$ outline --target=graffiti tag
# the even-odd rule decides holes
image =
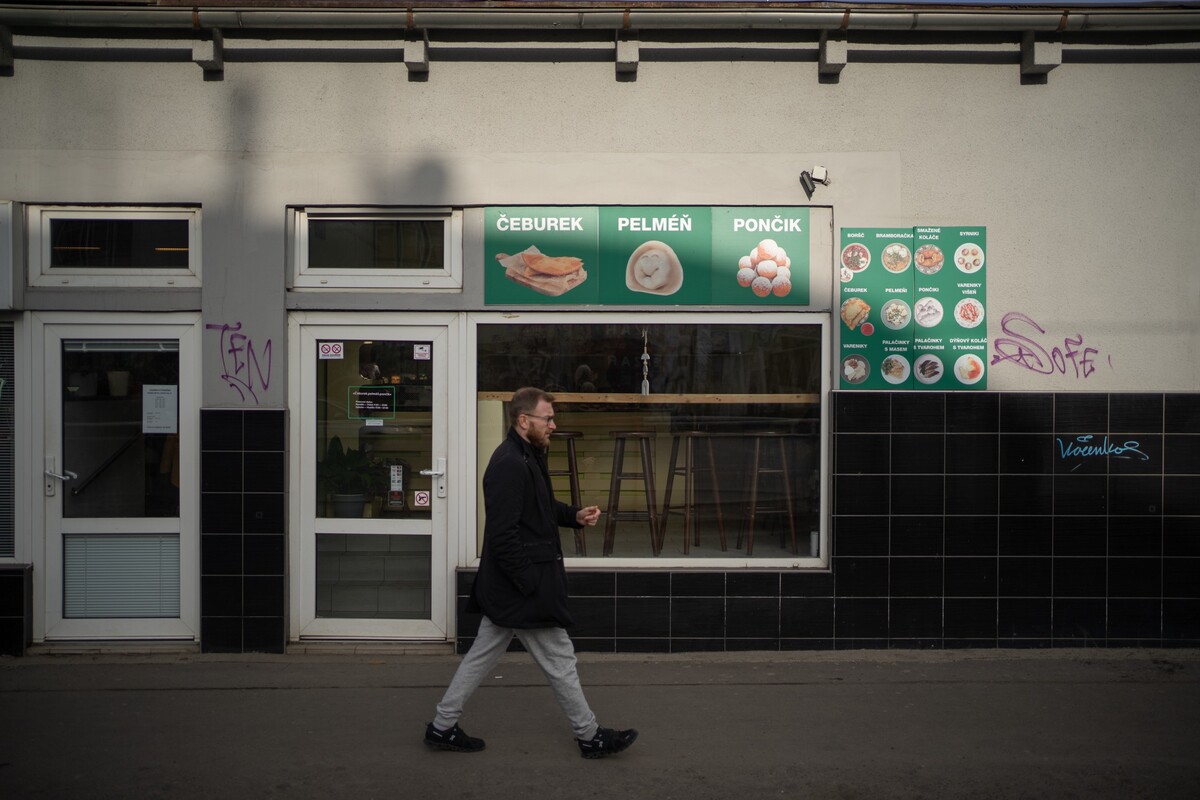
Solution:
[[[240,321],[232,325],[226,323],[216,324],[206,324],[206,330],[221,330],[221,344],[220,348],[222,373],[219,377],[238,393],[244,403],[248,397],[257,405],[259,401],[257,391],[269,389],[272,364],[272,340],[268,339],[262,349],[262,360],[260,358],[253,341],[241,332],[242,325]],[[265,372],[262,366],[264,359],[266,365]]]
[[[1044,375],[1059,373],[1067,376],[1072,369],[1076,378],[1086,379],[1096,372],[1096,356],[1101,355],[1096,348],[1084,346],[1083,335],[1078,334],[1064,338],[1062,347],[1054,346],[1048,350],[1035,339],[1035,335],[1044,335],[1047,331],[1030,317],[1020,312],[1010,312],[1002,318],[1001,329],[1004,335],[995,338],[993,345],[994,353],[991,360],[992,365],[1007,361],[1025,369]],[[1112,368],[1112,355],[1107,356],[1108,366]]]
[[[1102,457],[1112,456],[1123,459],[1132,459],[1136,457],[1144,461],[1149,461],[1149,456],[1140,450],[1140,443],[1136,441],[1127,441],[1120,445],[1110,442],[1108,436],[1103,436],[1100,440],[1096,440],[1094,435],[1079,435],[1073,440],[1065,441],[1061,438],[1057,438],[1061,459],[1073,458]]]

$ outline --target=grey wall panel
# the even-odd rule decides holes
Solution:
[[[836,83],[818,81],[816,62],[787,60],[699,61],[642,59],[635,81],[616,81],[610,62],[434,61],[427,81],[410,81],[402,63],[228,63],[221,81],[205,81],[195,64],[18,60],[14,74],[0,81],[0,198],[26,202],[202,203],[204,231],[203,311],[206,324],[236,326],[261,350],[271,341],[274,373],[253,402],[236,397],[221,375],[219,328],[205,333],[204,405],[286,406],[286,207],[290,204],[804,204],[796,176],[817,162],[829,168],[833,183],[819,188],[812,202],[832,208],[833,226],[987,225],[989,242],[988,333],[991,340],[1034,334],[1026,346],[1045,349],[1048,370],[1006,360],[990,370],[988,389],[1053,391],[1194,390],[1200,385],[1191,357],[1200,343],[1200,272],[1193,269],[1200,175],[1200,106],[1188,101],[1200,79],[1198,63],[1063,63],[1044,85],[1022,85],[1016,63],[932,63],[909,60],[857,62],[852,58]],[[27,292],[26,308],[155,308],[177,302],[138,292],[115,298],[102,292],[64,297]],[[387,309],[414,303],[410,295],[297,297],[292,307]],[[424,308],[479,308],[478,246],[467,242],[466,291],[422,300]],[[1082,371],[1067,358],[1055,369],[1053,348],[1069,348],[1094,350]],[[1009,314],[1021,314],[1045,330],[1033,329]]]

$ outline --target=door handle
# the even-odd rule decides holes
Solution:
[[[437,458],[433,468],[419,470],[419,474],[423,476],[435,478],[434,483],[437,497],[442,498],[446,498],[446,480],[445,476],[446,462],[445,458]]]
[[[55,456],[46,456],[44,463],[44,494],[48,497],[53,497],[56,493],[58,483],[78,478],[77,474],[70,470],[64,470],[60,474],[56,468]]]

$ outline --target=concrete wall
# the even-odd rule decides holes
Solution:
[[[635,81],[616,81],[611,62],[574,62],[449,60],[434,62],[427,81],[411,81],[401,63],[227,63],[223,80],[205,80],[195,63],[130,63],[18,59],[10,76],[0,78],[0,199],[27,202],[186,202],[203,204],[203,288],[199,293],[25,290],[17,296],[22,308],[123,309],[202,307],[206,324],[239,323],[255,343],[274,342],[273,371],[259,406],[286,406],[286,308],[400,309],[413,304],[412,296],[323,294],[286,297],[285,221],[287,204],[487,205],[492,204],[806,204],[796,176],[814,163],[828,166],[833,184],[819,188],[812,202],[832,207],[834,226],[986,225],[988,229],[988,334],[994,344],[1006,313],[1022,312],[1045,329],[1038,342],[1048,351],[1073,336],[1095,350],[1095,372],[1041,374],[1006,362],[989,372],[989,390],[1196,391],[1195,351],[1200,343],[1200,271],[1195,268],[1200,210],[1200,104],[1195,103],[1198,63],[1076,63],[1056,68],[1044,85],[1023,85],[1012,63],[935,63],[919,58],[850,64],[836,83],[818,81],[816,63],[786,60],[642,61]],[[245,404],[220,378],[218,332],[204,333],[204,406]],[[480,262],[467,261],[465,293],[423,298],[423,308],[481,308]]]

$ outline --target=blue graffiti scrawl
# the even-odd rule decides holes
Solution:
[[[1107,435],[1098,438],[1094,435],[1077,435],[1074,439],[1066,440],[1060,437],[1056,439],[1061,460],[1074,459],[1082,459],[1071,471],[1077,470],[1088,459],[1113,457],[1119,459],[1149,461],[1150,457],[1140,449],[1141,445],[1138,441],[1129,441],[1119,444],[1110,441]]]

